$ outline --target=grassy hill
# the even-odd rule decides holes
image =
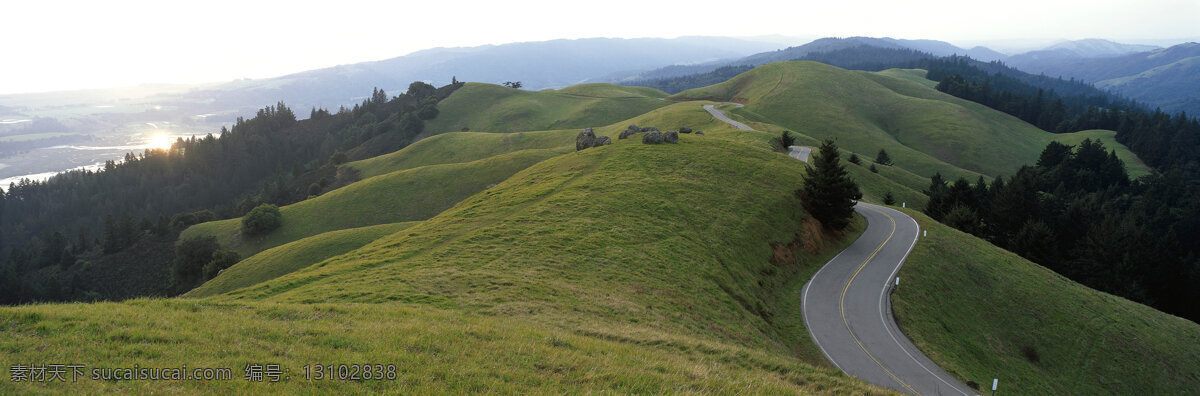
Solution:
[[[221,299],[303,302],[332,298],[356,302],[415,301],[505,315],[585,313],[621,322],[647,314],[653,327],[683,321],[689,331],[718,328],[721,334],[740,340],[770,327],[766,320],[744,309],[762,306],[757,284],[767,266],[768,242],[790,240],[802,213],[791,192],[799,186],[803,164],[777,153],[696,136],[684,136],[680,145],[650,146],[628,140],[547,160],[429,220],[353,252],[260,285],[217,297]],[[675,317],[677,307],[689,307],[690,315]],[[745,339],[759,345],[772,343],[765,337]]]
[[[325,232],[374,225],[427,219],[452,206],[463,199],[504,180],[518,171],[543,160],[575,149],[566,147],[557,149],[530,149],[494,156],[471,162],[431,165],[397,171],[365,179],[323,195],[280,208],[283,226],[266,235],[250,238],[243,237],[240,232],[241,218],[230,219],[193,225],[181,234],[180,240],[197,236],[215,236],[222,247],[236,251],[245,258],[270,248]]]
[[[918,242],[899,275],[904,281],[892,296],[895,312],[902,329],[935,362],[962,380],[986,384],[998,377],[1002,394],[1169,394],[1200,388],[1200,325],[1115,296],[1092,290],[987,242],[940,224],[912,210],[908,211],[929,234]]]
[[[917,78],[924,72],[911,70],[892,70],[876,73],[849,71],[813,62],[780,62],[759,67],[720,84],[686,91],[671,97],[675,99],[708,99],[746,103],[745,108],[732,111],[750,120],[773,123],[818,139],[836,137],[841,147],[872,159],[879,149],[886,149],[898,166],[925,177],[939,171],[952,179],[961,176],[974,180],[980,173],[989,176],[1013,174],[1020,165],[1034,163],[1043,148],[1055,136],[1006,114],[937,91],[928,83]]]
[[[657,91],[598,84],[535,93],[470,83],[452,106],[442,107],[441,122],[477,122],[486,131],[556,127],[538,132],[440,134],[388,155],[348,164],[367,179],[284,208],[282,229],[248,241],[239,236],[240,218],[196,225],[183,236],[212,235],[247,258],[183,299],[142,299],[123,303],[47,304],[0,308],[0,357],[10,362],[78,362],[93,367],[231,367],[233,381],[99,381],[46,385],[0,381],[0,394],[41,393],[601,393],[889,394],[834,370],[812,343],[801,318],[799,293],[814,271],[862,232],[861,219],[841,239],[819,229],[794,199],[805,165],[773,149],[770,141],[786,129],[797,132],[802,145],[836,133],[843,148],[856,141],[864,164],[847,166],[869,201],[879,202],[887,191],[912,208],[924,207],[925,170],[975,177],[938,156],[949,152],[957,159],[993,149],[996,155],[1028,155],[1013,147],[962,146],[957,139],[974,138],[977,126],[1001,140],[1031,139],[1038,153],[1051,136],[1041,131],[1007,130],[1010,120],[942,95],[917,79],[921,71],[850,72],[802,63],[782,63],[674,99],[738,99],[746,108],[722,107],[759,130],[738,132],[701,109],[706,100],[664,101]],[[901,325],[931,357],[961,378],[981,382],[996,374],[1035,393],[1124,393],[1153,380],[1182,390],[1195,388],[1195,325],[1083,288],[992,246],[916,215],[933,238],[917,244],[895,303]],[[682,135],[679,145],[641,145],[639,136],[575,153],[573,137],[584,126],[613,137],[629,123],[666,129],[690,126],[706,135]],[[396,381],[304,381],[303,365],[351,362],[396,364]],[[240,379],[246,363],[280,363],[291,378],[280,384],[252,384]],[[865,168],[880,146],[869,137],[878,137],[901,166]],[[1109,360],[1121,362],[1095,375],[1067,370]],[[1042,363],[1022,364],[1024,345],[1038,351]],[[1105,137],[1104,130],[1056,138]],[[778,245],[794,241],[802,246],[779,250]],[[1168,350],[1172,338],[1188,345]]]
[[[805,332],[795,296],[812,272],[856,235],[838,241],[813,227],[791,192],[799,186],[803,164],[779,153],[717,137],[684,135],[678,145],[648,146],[629,140],[545,160],[427,220],[347,253],[252,287],[198,300],[145,299],[121,303],[35,305],[0,309],[0,349],[12,361],[72,361],[95,367],[142,366],[235,367],[236,380],[203,382],[85,381],[75,384],[35,385],[3,381],[0,393],[21,393],[69,386],[70,392],[271,393],[479,392],[754,393],[890,394],[843,375],[825,363]],[[396,364],[396,381],[303,381],[303,364],[342,362]],[[281,363],[292,379],[279,384],[251,384],[240,379],[241,368],[250,362]],[[771,263],[772,243],[790,242],[799,230],[806,250],[795,263]]]
[[[344,165],[358,171],[361,177],[366,178],[421,166],[469,162],[515,151],[530,149],[544,149],[574,146],[574,139],[580,130],[561,130],[509,133],[469,132],[455,132],[440,134],[423,139],[395,152],[359,161],[348,163]]]
[[[559,91],[551,90],[533,92],[480,83],[469,83],[438,104],[439,116],[427,122],[425,128],[426,134],[461,131],[464,127],[471,131],[504,132],[574,129],[612,124],[670,104],[660,99],[666,94],[646,88],[617,86],[609,84],[591,84],[563,89]]]
[[[332,257],[340,255],[359,248],[386,235],[394,233],[419,223],[418,221],[384,224],[326,232],[268,249],[245,259],[223,271],[217,276],[185,294],[184,297],[199,298],[224,293],[243,287],[254,285],[292,272]]]
[[[529,149],[574,148],[574,139],[582,128],[573,129],[505,133],[483,132],[449,132],[428,137],[395,152],[368,159],[353,162],[343,165],[357,170],[365,178],[420,166],[466,162],[478,160],[505,153]],[[618,134],[630,124],[642,126],[655,126],[665,130],[687,126],[721,139],[751,142],[765,148],[770,136],[758,134],[736,133],[726,124],[714,118],[701,108],[710,102],[685,102],[684,103],[662,102],[663,106],[633,117],[601,125],[588,125],[584,127],[593,127],[598,135],[606,135],[616,140]],[[634,90],[647,88],[613,86],[606,84],[588,84],[580,87],[609,88],[613,87]],[[568,87],[558,92],[576,92],[582,88]]]

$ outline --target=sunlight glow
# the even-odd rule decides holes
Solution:
[[[172,141],[169,136],[161,133],[153,135],[148,143],[148,148],[156,150],[169,150],[171,147]]]

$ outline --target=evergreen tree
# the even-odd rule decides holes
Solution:
[[[850,177],[841,163],[837,146],[832,139],[826,139],[817,153],[806,167],[807,171],[802,189],[797,192],[803,202],[804,208],[827,228],[834,230],[844,229],[850,222],[855,204],[862,196],[858,186]]]
[[[940,221],[947,212],[952,208],[953,204],[950,200],[946,182],[938,171],[931,178],[931,184],[929,189],[924,192],[929,198],[924,212],[932,218]]]
[[[1041,154],[1036,164],[1039,168],[1051,168],[1060,164],[1068,158],[1071,154],[1072,146],[1066,145],[1056,141],[1051,141]]]
[[[780,137],[776,139],[776,141],[784,151],[789,150],[789,147],[795,144],[795,137],[791,136],[790,131],[784,130]]]
[[[861,161],[859,157],[858,157],[856,153],[852,153],[848,159],[849,162],[858,165],[862,162]]]
[[[886,191],[883,197],[883,203],[886,205],[894,205],[896,201],[891,191]]]
[[[893,163],[890,157],[884,149],[881,149],[878,153],[876,158],[875,163],[882,165],[890,166],[894,164]]]

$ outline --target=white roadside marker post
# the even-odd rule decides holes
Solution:
[[[998,378],[994,378],[992,386],[992,396],[994,396],[997,389],[998,383]]]

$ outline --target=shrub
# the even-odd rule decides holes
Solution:
[[[329,162],[334,165],[339,165],[347,161],[347,155],[340,150],[331,155]]]
[[[282,223],[282,217],[278,207],[272,204],[262,204],[251,210],[242,220],[242,233],[249,236],[266,234],[280,227]]]
[[[215,237],[210,236],[185,238],[176,246],[175,261],[175,276],[176,284],[183,286],[192,285],[202,274],[203,267],[212,260],[215,252],[220,249]]]
[[[212,254],[212,260],[203,266],[203,280],[208,280],[213,278],[223,270],[235,264],[240,260],[240,256],[235,252],[227,250],[219,250]]]
[[[861,161],[859,157],[858,157],[856,153],[852,153],[848,159],[849,162],[858,165],[862,162]]]
[[[886,205],[892,205],[896,202],[894,197],[892,193],[889,191],[884,193],[883,199],[883,203]]]
[[[1022,349],[1022,353],[1028,361],[1033,362],[1031,363],[1036,363],[1040,362],[1040,357],[1037,351],[1033,347],[1029,346],[1024,346]]]

